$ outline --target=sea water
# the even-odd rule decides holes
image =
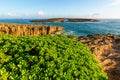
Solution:
[[[74,34],[79,36],[83,36],[95,34],[107,34],[107,33],[120,35],[120,19],[103,19],[99,22],[31,22],[29,21],[33,19],[0,19],[0,22],[11,23],[27,24],[36,24],[49,25],[58,26],[62,26],[64,27],[64,31],[68,33],[69,34]]]

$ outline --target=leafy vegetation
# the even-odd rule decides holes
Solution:
[[[6,35],[1,34],[0,37],[0,80],[107,80],[107,78],[105,74],[101,69],[89,50],[81,43],[76,41],[74,41],[66,37],[62,36],[48,36],[50,35],[44,36],[35,37],[31,36],[16,36]]]

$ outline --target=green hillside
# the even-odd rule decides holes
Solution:
[[[44,36],[35,37],[29,36],[14,36],[1,34],[0,37],[0,80],[107,80],[107,78],[106,74],[102,71],[98,64],[98,63],[94,58],[91,53],[86,47],[86,46],[79,42],[75,41],[63,36],[48,36],[50,35]]]

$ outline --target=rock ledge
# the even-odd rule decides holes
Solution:
[[[59,32],[63,30],[63,27],[59,26],[60,27],[52,26],[39,25],[31,24],[12,24],[4,23],[0,23],[0,33],[5,33],[19,36],[22,35],[27,35],[36,36],[50,34],[57,34],[55,33]]]

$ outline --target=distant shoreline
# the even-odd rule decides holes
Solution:
[[[100,20],[94,19],[88,19],[76,18],[52,18],[50,19],[42,19],[30,20],[30,22],[100,22]]]

